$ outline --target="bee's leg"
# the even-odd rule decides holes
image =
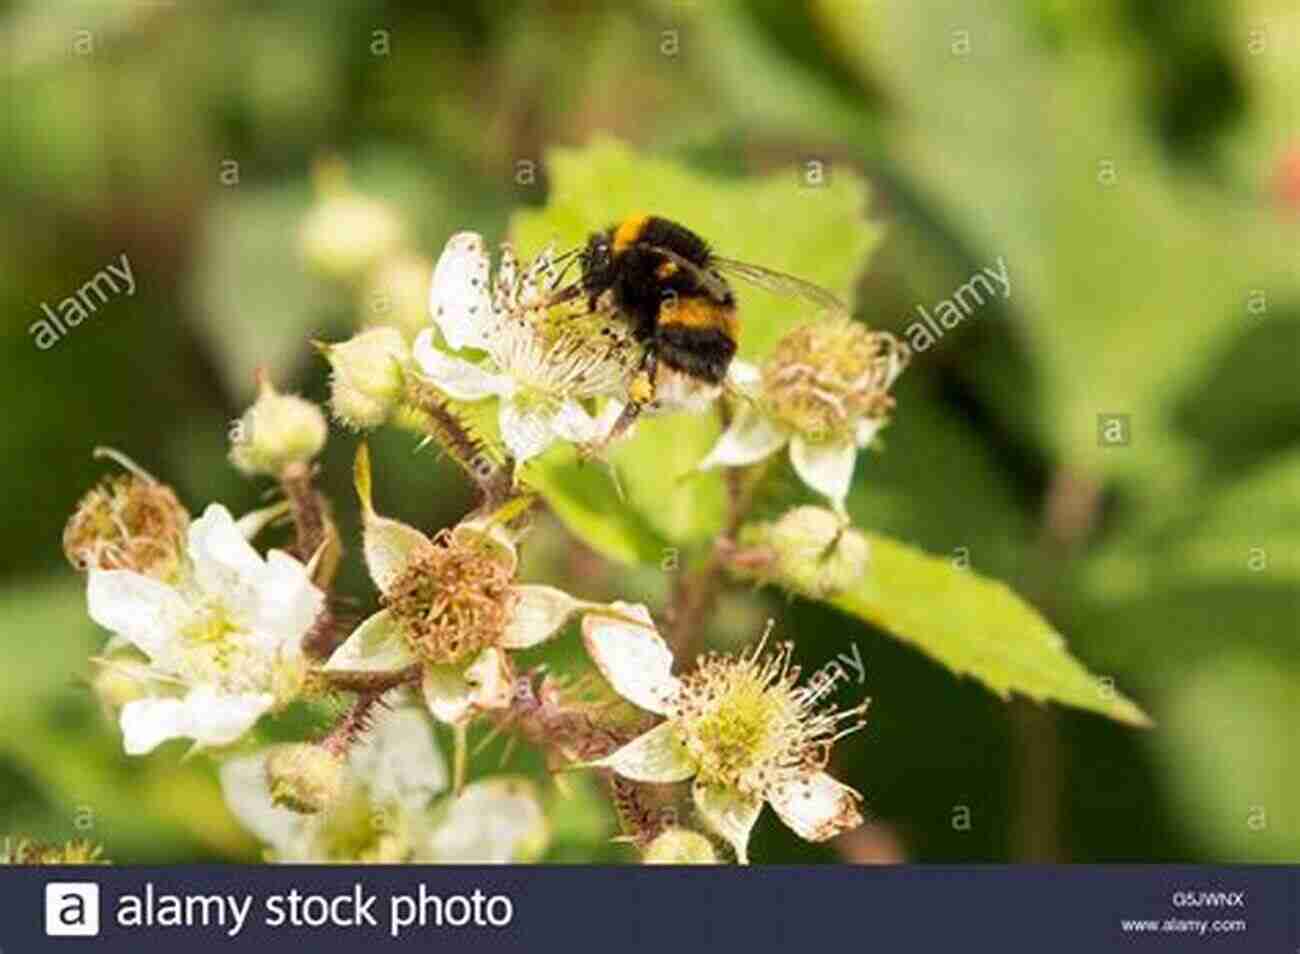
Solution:
[[[655,379],[657,371],[657,356],[652,348],[648,348],[640,368],[629,384],[628,391],[629,400],[607,434],[583,448],[583,457],[600,456],[609,445],[623,437],[641,415],[645,407],[653,401],[655,392]]]

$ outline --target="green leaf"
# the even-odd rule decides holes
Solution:
[[[1040,614],[1003,584],[983,578],[947,560],[934,557],[887,537],[871,533],[872,565],[866,582],[857,590],[831,601],[840,609],[869,622],[910,643],[957,674],[974,676],[993,692],[1005,698],[1015,691],[1038,701],[1055,701],[1099,713],[1136,726],[1150,726],[1150,720],[1137,706],[1094,675],[1068,653],[1064,639]]]
[[[523,255],[534,255],[549,241],[564,249],[584,242],[591,233],[639,211],[662,215],[685,223],[711,241],[720,254],[757,263],[815,282],[851,301],[854,283],[880,237],[880,229],[864,218],[869,193],[863,179],[839,168],[823,188],[802,187],[795,168],[759,177],[726,180],[700,174],[673,161],[639,155],[612,139],[599,139],[585,149],[555,149],[548,157],[552,196],[544,209],[522,211],[513,218],[511,232]],[[721,476],[690,473],[719,434],[712,415],[678,414],[642,421],[635,436],[610,455],[628,499],[619,502],[614,485],[596,464],[581,470],[573,457],[554,453],[530,466],[526,477],[572,531],[609,558],[628,562],[659,562],[665,546],[706,545],[722,528],[726,504]],[[818,316],[812,306],[740,285],[741,355],[753,361],[767,354],[786,330]]]

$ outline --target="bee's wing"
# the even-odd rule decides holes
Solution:
[[[848,315],[848,307],[838,296],[826,289],[796,277],[753,264],[715,256],[712,260],[721,273],[741,280],[775,294],[800,298],[834,313]]]
[[[725,299],[729,293],[727,285],[717,274],[702,268],[668,248],[662,246],[646,244],[642,246],[669,260],[684,270],[692,273],[700,283],[718,299]]]

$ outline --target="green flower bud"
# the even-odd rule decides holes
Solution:
[[[760,560],[739,559],[732,562],[732,571],[741,577],[777,582],[793,591],[815,599],[825,599],[852,587],[862,579],[869,563],[870,551],[868,539],[831,510],[815,506],[800,506],[786,513],[774,523],[750,525],[741,532],[740,543],[742,553],[765,553],[767,558]]]
[[[360,280],[381,261],[398,250],[403,240],[403,225],[397,213],[386,203],[355,193],[342,180],[342,171],[335,170],[322,175],[321,197],[301,225],[299,239],[301,253],[309,268],[328,278],[347,282]]]
[[[357,335],[343,343],[319,346],[332,366],[331,404],[335,417],[345,425],[357,429],[373,428],[383,423],[401,400],[404,388],[403,368],[408,358],[409,351],[400,331],[389,327],[377,327]]]
[[[259,376],[260,396],[232,428],[230,459],[238,469],[249,475],[262,474],[279,477],[289,465],[309,463],[323,448],[327,434],[327,421],[317,405],[298,396],[278,393],[264,374]]]
[[[680,828],[669,828],[656,837],[645,850],[642,861],[646,864],[716,864],[719,860],[712,842],[705,836],[697,832]]]
[[[307,744],[291,744],[275,748],[267,755],[265,767],[269,789],[274,803],[305,815],[321,812],[336,801],[343,790],[345,766],[342,758],[317,745]]]

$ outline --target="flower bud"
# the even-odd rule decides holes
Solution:
[[[719,861],[712,842],[705,836],[697,832],[680,828],[669,828],[656,837],[646,848],[643,857],[644,864],[714,864]]]
[[[140,473],[133,472],[106,479],[84,496],[65,527],[63,541],[65,555],[77,570],[100,569],[128,569],[162,580],[171,580],[179,569],[184,555],[189,516],[171,488]]]
[[[867,538],[831,510],[815,506],[800,506],[786,513],[774,523],[749,526],[742,532],[740,542],[742,551],[767,552],[768,559],[753,562],[742,559],[733,561],[732,569],[738,576],[778,582],[796,592],[814,599],[824,599],[850,588],[861,580],[869,563],[870,550]]]
[[[800,326],[783,337],[762,370],[762,394],[771,413],[789,428],[816,441],[831,440],[854,436],[859,421],[865,418],[886,418],[894,403],[888,391],[908,360],[907,347],[890,334],[870,331],[865,325],[848,319],[830,319]]]
[[[401,399],[404,387],[403,368],[409,353],[400,331],[389,327],[377,327],[361,333],[343,343],[319,346],[329,361],[333,370],[331,386],[331,406],[336,418],[349,427],[364,429],[382,424]]]
[[[301,226],[299,237],[300,251],[309,267],[328,278],[344,281],[359,280],[380,261],[397,250],[403,240],[403,226],[398,214],[386,203],[366,197],[352,190],[347,181],[347,168],[340,159],[327,159],[316,163],[313,172],[318,199]]]
[[[416,336],[429,325],[429,291],[434,265],[429,259],[409,254],[399,254],[381,262],[368,281],[364,296],[365,322],[368,326],[385,326],[397,328],[408,342],[413,342]]]
[[[238,469],[249,475],[260,474],[279,476],[290,464],[307,464],[321,451],[327,437],[327,423],[323,414],[315,404],[296,395],[282,394],[276,391],[265,375],[260,375],[260,395],[232,429],[230,459]]]
[[[267,756],[265,766],[269,790],[275,804],[303,814],[312,814],[322,811],[338,798],[343,790],[345,769],[343,759],[318,745],[306,744],[293,744],[276,747]]]

